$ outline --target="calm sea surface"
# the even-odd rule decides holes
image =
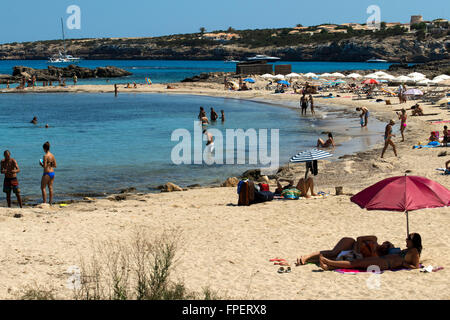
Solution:
[[[282,165],[293,155],[315,145],[319,136],[326,138],[322,132],[332,130],[339,145],[335,153],[336,157],[361,150],[381,140],[384,125],[372,117],[369,131],[361,129],[356,114],[324,108],[317,108],[317,118],[299,116],[299,111],[261,103],[231,99],[181,95],[149,94],[121,94],[116,98],[111,94],[0,94],[0,150],[9,149],[21,168],[19,179],[23,195],[35,200],[40,198],[40,179],[43,171],[38,162],[43,157],[42,145],[46,140],[50,142],[58,163],[55,184],[57,199],[69,199],[91,194],[119,192],[123,188],[134,187],[141,191],[152,191],[158,185],[171,181],[183,186],[194,184],[219,184],[228,177],[241,174],[244,170],[262,165],[217,165],[195,164],[175,165],[171,160],[171,152],[178,142],[170,140],[174,129],[185,129],[193,135],[199,107],[204,106],[208,113],[211,106],[217,110],[225,110],[226,122],[213,124],[209,128],[219,129],[226,137],[226,129],[279,129],[279,160]],[[235,64],[218,61],[92,61],[84,60],[79,65],[92,68],[111,65],[129,70],[133,76],[113,80],[109,83],[143,82],[146,77],[151,77],[153,82],[175,82],[202,72],[235,71]],[[281,62],[292,64],[293,72],[329,72],[354,69],[387,69],[389,64],[320,62]],[[47,61],[0,61],[0,73],[10,74],[14,65],[21,65],[36,68],[47,68]],[[79,80],[80,83],[105,84],[107,79]],[[34,126],[29,123],[33,116],[38,116],[39,126]],[[223,151],[230,154],[237,152],[236,148]],[[249,153],[248,145],[242,151]],[[50,125],[48,129],[44,127],[46,123]]]
[[[78,65],[91,68],[110,66],[115,66],[130,71],[133,75],[125,78],[117,79],[111,79],[109,83],[123,83],[130,82],[145,83],[145,78],[149,76],[154,83],[158,83],[177,82],[203,72],[234,72],[236,68],[236,64],[222,61],[180,61],[158,60],[82,60]],[[344,62],[296,62],[282,61],[274,64],[292,64],[292,72],[303,73],[311,72],[318,73],[331,72],[349,70],[386,69],[389,67],[389,63]],[[11,74],[14,66],[18,65],[23,66],[41,69],[46,69],[48,65],[47,61],[41,60],[0,60],[0,74]],[[79,84],[107,84],[106,79],[79,79]],[[0,88],[6,86],[0,84]]]
[[[300,117],[299,111],[260,103],[231,99],[181,95],[149,94],[121,94],[116,98],[111,94],[2,94],[0,98],[0,122],[1,150],[9,149],[21,168],[19,179],[23,195],[36,199],[41,195],[39,187],[42,171],[38,161],[43,157],[42,144],[49,140],[58,163],[55,184],[58,199],[76,198],[86,194],[106,193],[116,192],[123,188],[134,187],[141,191],[152,191],[154,187],[169,181],[185,186],[192,184],[217,184],[256,165],[216,165],[196,164],[176,165],[171,162],[171,151],[179,142],[171,140],[172,132],[177,129],[185,129],[193,135],[199,106],[204,106],[207,111],[212,107],[225,110],[226,122],[213,124],[209,128],[219,129],[226,137],[226,129],[279,129],[279,141],[280,163],[286,163],[290,157],[298,152],[315,145],[318,137],[325,137],[322,131],[332,129],[339,144],[335,157],[360,150],[381,140],[382,124],[372,118],[371,131],[365,131],[360,128],[357,116],[319,107],[320,115],[316,118]],[[36,126],[29,123],[33,116],[37,116],[40,123]],[[235,151],[226,148],[226,153]],[[47,122],[51,128],[44,128]],[[243,150],[248,152],[248,145]]]

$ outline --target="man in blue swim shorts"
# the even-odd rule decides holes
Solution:
[[[20,194],[19,184],[17,179],[17,175],[20,171],[19,167],[16,160],[10,157],[10,153],[7,149],[4,153],[4,158],[1,162],[1,173],[6,175],[5,176],[3,187],[3,190],[6,194],[8,207],[11,207],[11,191],[13,191],[16,195],[18,203],[20,208],[22,208],[22,202]]]
[[[53,201],[53,184],[55,176],[54,168],[57,168],[56,161],[54,155],[50,151],[50,143],[46,142],[43,147],[45,154],[43,160],[39,164],[44,168],[44,172],[41,181],[41,188],[43,199],[43,203],[46,203],[46,188],[48,185],[49,195],[49,204],[51,205]]]

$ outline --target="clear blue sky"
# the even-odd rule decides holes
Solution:
[[[449,20],[450,0],[342,0],[297,0],[291,1],[269,0],[110,0],[34,0],[10,1],[2,0],[0,8],[0,43],[57,39],[61,38],[60,17],[67,19],[69,15],[65,12],[69,5],[78,5],[81,9],[81,30],[67,30],[67,38],[124,37],[156,36],[173,34],[198,32],[200,27],[205,27],[209,31],[226,29],[231,26],[236,29],[244,29],[292,27],[300,23],[306,26],[324,23],[365,22],[369,16],[366,12],[368,6],[373,4],[381,7],[381,20],[388,22],[409,22],[410,15],[421,14],[427,20],[441,17]]]

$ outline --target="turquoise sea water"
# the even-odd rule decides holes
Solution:
[[[171,162],[171,151],[178,142],[170,140],[174,129],[185,129],[192,133],[200,106],[204,106],[209,116],[209,107],[214,107],[216,111],[225,110],[226,123],[218,122],[209,126],[223,132],[227,129],[280,129],[280,163],[286,163],[293,154],[315,145],[318,137],[326,137],[320,132],[332,129],[340,146],[336,149],[336,156],[363,149],[367,146],[380,141],[384,125],[371,118],[371,131],[365,131],[359,127],[359,119],[355,114],[323,108],[317,110],[320,114],[317,119],[299,116],[299,111],[270,105],[242,100],[181,95],[149,94],[121,94],[116,98],[111,94],[1,94],[0,99],[0,122],[1,150],[9,149],[21,168],[19,179],[23,195],[36,200],[40,197],[40,182],[42,170],[38,162],[43,155],[42,144],[50,140],[52,150],[58,162],[55,184],[57,199],[76,198],[85,194],[110,193],[129,187],[135,187],[140,191],[149,192],[159,185],[171,181],[183,186],[194,184],[218,184],[228,177],[240,174],[252,165],[214,165],[198,164],[176,165]],[[36,126],[29,123],[33,116],[37,116],[40,123]],[[44,127],[47,122],[51,128]]]
[[[158,83],[177,82],[203,72],[234,72],[236,68],[235,63],[229,63],[222,61],[183,61],[161,60],[83,60],[78,64],[83,67],[95,68],[101,66],[115,66],[130,71],[133,75],[125,78],[117,79],[111,79],[110,83],[123,83],[130,82],[145,83],[145,78],[150,77],[154,83]],[[296,62],[282,61],[274,64],[292,64],[292,72],[303,73],[311,72],[318,73],[331,72],[347,70],[387,69],[390,63],[343,62]],[[47,61],[41,60],[0,60],[0,74],[11,74],[14,66],[18,65],[35,68],[44,69],[48,66]],[[106,79],[79,79],[79,84],[106,84]],[[0,84],[0,88],[6,86]]]

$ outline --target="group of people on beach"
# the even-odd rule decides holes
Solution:
[[[21,172],[17,161],[11,157],[11,154],[9,150],[4,150],[4,158],[1,162],[1,174],[4,174],[3,192],[6,193],[7,205],[11,208],[11,192],[15,192],[19,207],[22,208],[22,201],[17,174]],[[46,203],[47,195],[46,188],[48,188],[49,194],[49,204],[53,204],[53,183],[55,178],[55,174],[54,170],[57,166],[55,157],[50,151],[50,142],[44,142],[43,148],[45,155],[39,162],[39,166],[43,167],[43,175],[41,179],[41,190],[43,199],[43,203]]]
[[[297,259],[296,265],[298,266],[313,263],[319,264],[323,270],[346,269],[365,269],[376,264],[382,270],[392,270],[404,268],[407,269],[418,269],[420,266],[419,262],[422,249],[422,240],[420,234],[416,233],[410,233],[406,239],[406,249],[395,248],[393,244],[387,240],[379,245],[376,236],[363,236],[356,239],[346,237],[341,239],[331,250],[325,250],[302,256]]]

